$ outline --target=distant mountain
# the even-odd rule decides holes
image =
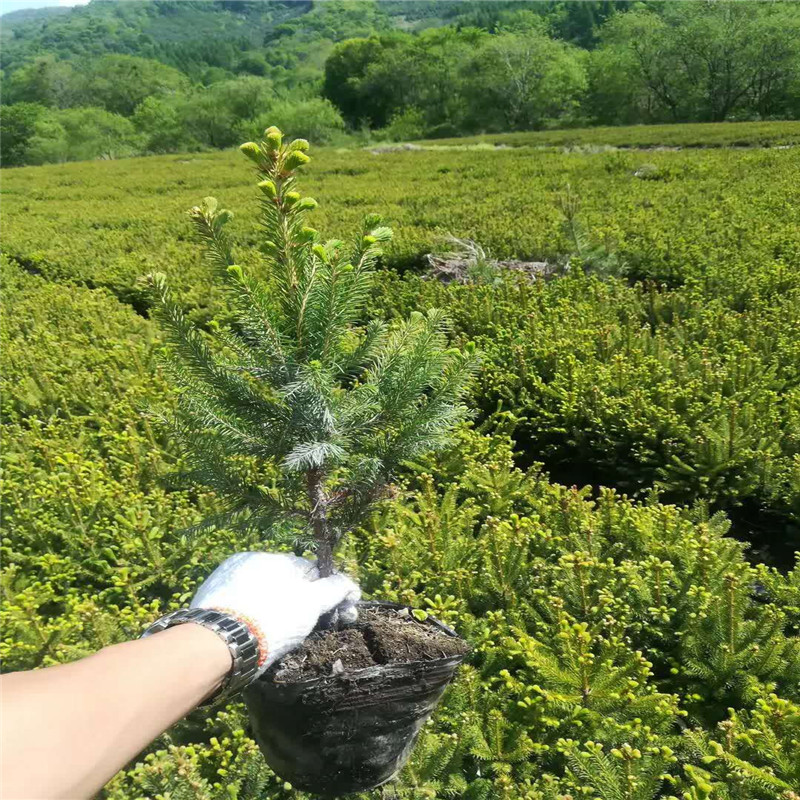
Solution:
[[[93,0],[84,6],[18,11],[3,15],[0,67],[12,102],[48,95],[45,84],[59,84],[72,69],[85,74],[103,55],[128,55],[157,61],[182,71],[193,84],[207,86],[245,74],[269,79],[277,90],[286,94],[299,88],[304,97],[317,95],[322,87],[324,64],[338,42],[348,39],[395,32],[413,33],[437,27],[480,28],[496,34],[521,14],[538,19],[552,30],[553,37],[591,48],[598,24],[615,9],[628,5],[622,0],[587,0],[583,2],[512,0]],[[28,71],[20,91],[18,76],[40,58],[40,76]],[[71,99],[56,104],[71,105]]]
[[[493,15],[504,7],[521,5],[503,0],[489,3],[446,0],[412,0],[408,2],[365,0],[136,0],[92,0],[88,5],[14,12],[4,15],[0,66],[6,76],[40,56],[49,55],[67,61],[91,59],[111,53],[155,59],[185,72],[192,80],[206,84],[240,73],[268,76],[279,84],[292,72],[291,83],[321,80],[323,63],[337,41],[395,30],[410,31],[451,23],[462,14],[489,6]]]
[[[2,46],[0,66],[7,75],[40,55],[51,54],[64,61],[117,53],[156,59],[186,72],[191,78],[207,82],[206,69],[219,69],[234,73],[250,71],[262,58],[268,68],[296,70],[306,64],[317,74],[334,43],[343,39],[397,30],[412,31],[454,23],[491,28],[507,9],[531,8],[543,15],[552,8],[567,19],[574,10],[560,11],[561,3],[520,0],[358,0],[154,0],[91,0],[90,4],[68,8],[59,7],[11,12],[2,16]],[[609,7],[614,3],[604,2],[573,3],[566,6]]]
[[[67,14],[72,10],[68,7],[60,6],[54,6],[50,7],[33,9],[24,9],[10,12],[0,15],[0,23],[4,27],[8,27],[12,28],[20,24],[52,17],[61,16]]]
[[[278,26],[312,10],[312,2],[249,2],[237,0],[157,0],[150,2],[146,0],[93,0],[86,6],[13,12],[3,15],[4,43],[0,65],[8,73],[35,57],[49,52],[65,60],[116,53],[155,58],[191,72],[193,62],[230,69],[230,47],[240,52],[263,46],[266,34]]]

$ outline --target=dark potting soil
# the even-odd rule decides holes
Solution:
[[[361,609],[357,624],[342,630],[326,630],[313,632],[301,647],[284,657],[271,671],[275,681],[289,683],[337,674],[343,674],[378,665],[433,660],[463,654],[470,648],[464,640],[446,634],[426,621],[420,622],[406,612],[384,608]]]

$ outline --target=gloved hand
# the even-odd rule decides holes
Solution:
[[[259,663],[258,676],[288,652],[298,647],[313,629],[321,615],[336,610],[341,621],[354,622],[357,617],[356,603],[360,600],[360,589],[351,579],[341,573],[321,580],[314,562],[293,555],[256,552],[243,552],[227,558],[202,584],[191,603],[192,608],[216,609],[247,624],[259,641],[261,657]]]

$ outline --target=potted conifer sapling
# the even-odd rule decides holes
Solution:
[[[446,317],[435,309],[392,325],[364,320],[375,262],[392,233],[373,215],[352,247],[339,240],[323,241],[304,221],[317,202],[296,192],[296,172],[310,160],[304,139],[285,144],[281,132],[273,126],[259,143],[250,142],[240,148],[257,169],[263,261],[258,277],[236,265],[225,227],[232,215],[210,197],[189,212],[206,257],[228,289],[234,322],[210,337],[194,328],[171,297],[163,274],[150,275],[158,315],[168,337],[167,369],[179,390],[176,414],[165,422],[182,449],[189,482],[214,490],[227,509],[206,524],[258,531],[267,544],[290,543],[297,552],[314,551],[321,577],[335,572],[337,547],[387,492],[403,462],[447,444],[452,427],[467,413],[462,399],[476,363],[472,348],[448,348]],[[467,650],[466,644],[438,622],[390,603],[362,603],[358,621],[349,627],[329,617],[297,652],[287,655],[246,691],[245,698],[256,737],[269,765],[297,788],[328,795],[371,789],[391,778],[407,759],[421,725],[428,718]]]

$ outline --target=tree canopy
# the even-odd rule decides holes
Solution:
[[[791,3],[723,2],[437,2],[430,0],[415,2],[333,0],[319,3],[219,1],[193,2],[139,0],[123,3],[97,1],[64,14],[5,15],[1,58],[4,105],[27,104],[5,122],[4,164],[31,163],[33,103],[40,128],[54,129],[56,110],[93,107],[133,122],[140,153],[231,146],[257,128],[264,117],[281,121],[292,135],[304,135],[321,144],[369,130],[369,137],[391,140],[610,124],[793,118],[800,114],[800,5]],[[83,146],[49,151],[60,160],[108,155]]]

